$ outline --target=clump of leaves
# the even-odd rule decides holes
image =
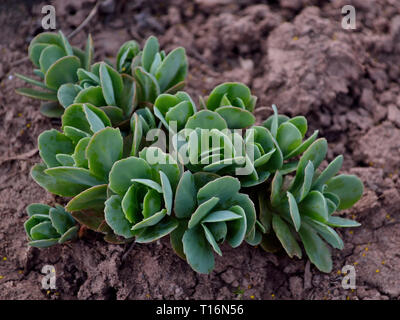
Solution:
[[[255,96],[251,95],[250,89],[242,83],[227,82],[214,88],[208,97],[205,97],[202,103],[208,110],[214,111],[221,115],[226,121],[229,127],[233,129],[237,129],[249,127],[255,123],[255,118],[252,113],[254,109],[257,100]]]
[[[28,244],[35,247],[42,248],[51,246],[55,244],[61,244],[67,241],[72,240],[77,237],[77,234],[79,227],[69,212],[67,212],[61,205],[56,205],[54,208],[44,204],[35,203],[30,205],[26,208],[29,218],[25,223],[24,227],[30,241]]]
[[[337,174],[342,166],[343,156],[338,156],[323,170],[318,169],[327,154],[327,141],[322,138],[313,142],[305,151],[296,164],[294,176],[286,171],[277,170],[267,190],[270,196],[265,196],[266,189],[258,190],[259,216],[260,220],[266,230],[261,245],[266,251],[275,251],[279,242],[290,257],[296,256],[302,258],[302,253],[299,242],[303,244],[307,255],[312,263],[321,271],[330,272],[332,268],[331,253],[326,243],[337,249],[343,249],[343,241],[333,228],[338,227],[355,227],[361,224],[335,215],[336,211],[350,208],[360,199],[363,193],[363,184],[355,175]],[[282,145],[282,141],[292,141],[297,136],[297,148],[295,144],[292,150],[296,150],[301,145],[300,140],[302,136],[289,125],[290,131],[281,134],[281,149],[285,150],[286,143]],[[280,129],[284,123],[293,123],[288,118],[279,117],[283,120]],[[282,152],[288,154],[293,151],[287,150]],[[275,122],[279,118],[275,115]]]
[[[136,242],[143,243],[154,241],[168,234],[177,227],[177,221],[172,216],[173,195],[176,189],[180,174],[180,170],[177,164],[172,160],[170,156],[164,153],[159,148],[146,148],[141,151],[139,157],[130,157],[116,162],[111,169],[110,175],[109,188],[113,193],[105,203],[105,218],[108,224],[116,234],[128,239],[136,236]],[[151,160],[155,158],[159,158],[163,159],[152,164]]]
[[[29,46],[29,57],[31,61],[36,68],[33,72],[41,80],[36,80],[26,76],[18,74],[16,76],[30,84],[43,89],[39,90],[28,88],[21,88],[16,90],[17,93],[33,98],[48,101],[41,106],[41,112],[47,116],[56,117],[62,115],[62,109],[59,104],[57,93],[58,89],[64,84],[71,83],[76,83],[78,79],[77,71],[81,68],[84,70],[89,70],[94,54],[93,45],[91,37],[89,35],[84,52],[78,48],[71,46],[68,40],[60,30],[59,34],[46,32],[38,35],[32,40]]]
[[[174,93],[183,88],[185,84],[185,79],[187,74],[188,64],[185,49],[181,47],[176,48],[167,55],[164,50],[160,50],[160,46],[156,37],[150,36],[146,42],[143,51],[139,52],[133,59],[131,63],[131,73],[135,79],[138,86],[138,100],[153,103],[161,93]]]
[[[93,63],[93,56],[94,52],[92,39],[89,35],[84,51],[70,45],[66,38],[60,30],[59,34],[46,32],[39,35],[32,40],[29,47],[29,56],[32,62],[38,68],[33,71],[42,81],[39,81],[17,73],[16,76],[33,85],[45,89],[41,91],[29,88],[23,88],[17,89],[17,93],[34,98],[49,101],[42,105],[41,112],[45,115],[51,117],[59,117],[69,105],[76,103],[89,103],[103,109],[112,120],[114,125],[118,125],[125,120],[129,120],[134,110],[138,105],[147,106],[152,105],[160,93],[166,92],[175,93],[184,86],[187,72],[187,60],[184,48],[176,48],[168,54],[160,50],[157,38],[150,36],[141,52],[138,42],[131,40],[122,45],[117,54],[115,69],[110,63],[102,62]]]
[[[62,105],[61,131],[47,130],[38,137],[39,152],[43,162],[34,166],[31,172],[33,179],[46,190],[60,196],[71,197],[65,209],[57,205],[55,209],[38,203],[27,208],[30,217],[25,226],[32,245],[41,247],[63,242],[74,237],[78,228],[75,221],[88,228],[104,234],[105,241],[116,243],[136,242],[148,243],[169,235],[173,250],[197,272],[208,273],[214,268],[214,252],[222,256],[221,245],[226,242],[234,248],[244,242],[273,252],[282,248],[292,257],[302,257],[302,244],[309,259],[320,271],[331,272],[332,261],[328,244],[337,249],[343,249],[343,242],[333,228],[359,226],[357,222],[338,216],[335,212],[351,208],[360,198],[363,192],[363,185],[357,177],[338,173],[342,165],[342,156],[338,156],[323,171],[320,167],[327,153],[327,142],[324,138],[317,139],[318,131],[307,137],[308,122],[302,115],[291,118],[278,114],[276,106],[272,106],[273,114],[260,125],[255,125],[254,109],[256,100],[246,85],[239,83],[224,83],[213,89],[208,97],[200,99],[199,108],[187,93],[179,90],[183,86],[187,71],[187,59],[183,48],[178,48],[167,54],[160,50],[157,38],[149,37],[142,51],[136,41],[128,41],[119,49],[115,68],[108,63],[102,62],[92,64],[87,57],[93,49],[89,37],[86,54],[74,49],[71,56],[64,35],[46,34],[31,44],[32,57],[39,56],[39,66],[50,58],[44,54],[47,47],[57,46],[69,57],[79,60],[75,78],[56,87],[46,86],[47,90],[58,97],[53,103]],[[172,144],[165,147],[162,143],[166,133],[172,137]]]
[[[201,273],[209,273],[214,267],[214,250],[217,254],[222,255],[219,245],[226,241],[234,248],[240,245],[246,236],[253,240],[256,220],[256,215],[254,205],[248,196],[239,192],[240,188],[240,183],[238,179],[231,177],[220,177],[214,174],[204,173],[193,174],[187,170],[180,180],[176,193],[174,209],[180,225],[171,235],[171,243],[178,255],[186,259],[194,270]]]

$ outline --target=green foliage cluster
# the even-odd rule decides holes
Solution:
[[[257,99],[244,84],[231,82],[219,85],[197,103],[183,90],[188,67],[184,48],[176,48],[168,54],[161,50],[156,37],[149,37],[142,50],[136,41],[128,41],[119,49],[114,65],[108,62],[93,62],[93,44],[89,35],[84,51],[71,46],[65,36],[61,33],[43,33],[34,38],[29,48],[29,56],[36,68],[34,72],[40,80],[17,75],[22,79],[45,90],[22,88],[18,93],[48,101],[42,107],[43,114],[61,117],[61,128],[44,131],[37,139],[42,162],[32,168],[31,175],[37,183],[51,193],[70,198],[65,209],[58,205],[54,208],[41,204],[32,204],[27,209],[29,217],[24,226],[32,246],[44,247],[70,240],[77,236],[78,224],[103,234],[106,241],[113,243],[147,243],[169,236],[173,250],[197,272],[208,273],[214,269],[214,253],[222,255],[221,244],[226,243],[235,248],[245,242],[272,252],[283,248],[290,257],[302,257],[302,247],[313,264],[322,272],[331,272],[332,264],[330,247],[343,249],[343,241],[334,228],[359,226],[357,222],[338,216],[337,211],[350,208],[362,197],[363,183],[354,175],[338,174],[344,160],[340,155],[324,168],[320,168],[327,154],[327,141],[315,132],[308,136],[307,120],[303,116],[289,117],[279,114],[274,105],[272,115],[260,125],[256,125],[253,113]],[[151,130],[158,129],[173,140],[166,148],[160,135],[152,140],[146,139]],[[210,141],[218,142],[216,147]]]

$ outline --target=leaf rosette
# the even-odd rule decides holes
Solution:
[[[301,258],[302,254],[298,241],[302,242],[306,253],[312,263],[320,270],[324,272],[330,272],[332,268],[331,253],[326,243],[337,249],[343,249],[343,241],[333,228],[338,227],[353,227],[360,226],[357,222],[334,215],[336,211],[350,208],[360,199],[363,193],[363,184],[356,176],[343,174],[337,175],[342,165],[343,157],[338,155],[323,171],[318,169],[327,152],[327,143],[325,139],[317,139],[304,153],[299,160],[294,177],[277,171],[271,183],[269,199],[265,197],[264,191],[259,193],[259,219],[267,231],[260,245],[269,251],[276,243],[280,243],[290,257],[296,256]]]
[[[185,259],[195,271],[202,273],[210,273],[214,267],[214,250],[217,254],[222,255],[219,245],[226,241],[232,248],[240,245],[246,237],[250,240],[254,237],[256,220],[254,204],[247,195],[239,193],[240,183],[238,179],[231,177],[222,177],[209,173],[199,173],[193,174],[187,170],[181,177],[176,193],[174,209],[175,215],[180,221],[180,225],[171,235],[171,242],[174,249],[179,256]]]
[[[194,115],[197,111],[196,105],[190,96],[186,92],[180,91],[174,95],[170,94],[163,94],[159,95],[155,101],[153,108],[155,116],[157,117],[168,131],[175,133],[179,131],[184,128],[190,117]],[[176,124],[176,128],[171,128],[172,123]]]
[[[56,205],[54,208],[44,204],[35,203],[27,206],[27,211],[29,218],[24,224],[25,230],[30,241],[28,244],[31,246],[41,248],[48,247],[56,244],[60,244],[72,240],[77,237],[77,232],[79,227],[69,212],[67,212],[61,205]]]
[[[154,241],[172,232],[178,225],[176,219],[171,216],[173,203],[173,197],[180,175],[180,170],[176,162],[172,159],[170,155],[163,153],[160,148],[151,147],[141,150],[139,157],[131,157],[118,161],[114,164],[110,173],[109,189],[113,194],[109,197],[105,203],[105,218],[108,224],[116,234],[128,239],[135,237],[135,241],[141,243],[145,243]]]
[[[59,34],[46,32],[38,35],[32,40],[29,46],[29,57],[36,68],[33,73],[41,79],[37,80],[16,73],[16,76],[30,84],[46,90],[39,90],[28,88],[20,88],[15,91],[18,93],[33,98],[48,101],[47,103],[42,104],[41,111],[44,115],[51,117],[58,117],[62,114],[63,110],[59,103],[57,93],[60,87],[65,84],[75,84],[78,80],[78,76],[77,72],[80,67],[83,70],[88,70],[93,58],[93,43],[89,34],[85,50],[84,52],[78,48],[72,46],[64,35],[60,30]]]
[[[255,118],[253,113],[256,101],[256,97],[252,95],[249,88],[245,85],[241,83],[232,82],[228,82],[219,85],[212,90],[209,96],[204,98],[203,105],[206,109],[217,112],[219,114],[225,119],[229,128],[234,129],[240,129],[249,127],[255,123]]]
[[[142,103],[154,103],[158,96],[162,93],[174,93],[184,87],[188,68],[188,63],[184,47],[177,47],[168,54],[162,50],[160,51],[159,43],[156,37],[152,36],[147,39],[142,52],[135,56],[131,63],[132,74],[136,81],[138,86],[138,101]]]

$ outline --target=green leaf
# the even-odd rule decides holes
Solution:
[[[74,211],[90,209],[97,210],[102,210],[104,207],[104,203],[107,199],[107,183],[102,185],[98,185],[90,188],[86,190],[79,194],[69,201],[66,207],[67,211]]]
[[[33,79],[24,75],[17,73],[15,73],[15,76],[18,78],[31,84],[45,89],[53,91],[53,90],[49,88],[43,83],[39,81]]]
[[[47,170],[47,165],[41,163],[34,166],[31,171],[31,176],[37,183],[48,191],[57,195],[69,197],[74,196],[85,190],[88,186],[80,184],[70,181],[66,179],[62,179],[58,177],[57,178],[49,175],[44,172]]]
[[[189,221],[188,226],[190,229],[196,227],[211,211],[218,203],[219,202],[219,198],[215,197],[211,198],[200,205],[199,206],[196,210],[191,217]]]
[[[210,245],[206,239],[203,232],[204,231],[202,227],[198,226],[198,227],[186,230],[182,239],[184,252],[186,256],[187,261],[194,270],[200,273],[207,274],[211,272],[214,267],[214,258],[212,250]]]
[[[337,174],[341,168],[343,163],[343,157],[344,156],[340,155],[334,159],[325,169],[318,177],[313,184],[313,189],[317,189],[317,190],[321,191],[323,185]]]
[[[88,169],[88,160],[86,156],[86,149],[90,141],[90,137],[85,137],[80,140],[76,146],[75,149],[73,156],[76,166]]]
[[[186,260],[186,257],[184,253],[183,244],[182,239],[185,232],[188,228],[187,227],[187,220],[178,220],[178,227],[170,233],[170,242],[172,247],[174,251],[178,256],[184,260]]]
[[[121,206],[122,204],[122,209],[125,215],[125,218],[131,223],[136,223],[139,221],[143,218],[140,213],[141,207],[141,196],[142,188],[138,187],[136,186],[138,185],[131,185],[127,191],[124,195],[122,199]]]
[[[222,256],[222,253],[213,235],[209,229],[203,224],[202,225],[202,226],[204,230],[205,236],[207,240],[214,250],[215,252],[221,256]]]
[[[131,238],[136,234],[131,229],[131,224],[126,218],[121,206],[121,198],[117,195],[112,195],[105,203],[105,218],[107,223],[113,230],[116,234],[124,237],[125,238]]]
[[[49,92],[39,91],[34,89],[28,88],[19,88],[15,90],[16,93],[21,95],[36,99],[43,100],[55,101],[56,102],[58,101],[56,92]]]
[[[170,52],[166,58],[162,62],[155,75],[155,76],[158,81],[160,87],[160,91],[163,92],[169,88],[177,82],[184,80],[186,73],[187,67],[187,63],[186,59],[185,48],[179,47]],[[181,70],[182,65],[185,67]],[[176,78],[178,74],[178,80]]]
[[[272,212],[268,207],[268,199],[265,195],[264,192],[260,191],[262,192],[258,192],[259,212],[259,219],[267,233],[269,233],[272,227]]]
[[[63,47],[66,54],[72,56],[74,53],[72,48],[69,42],[61,30],[60,29],[59,34],[62,43],[62,47]]]
[[[89,87],[80,91],[77,95],[74,100],[74,103],[89,103],[93,105],[98,107],[107,105],[107,103],[104,98],[102,88],[98,86],[93,86],[95,87]]]
[[[291,216],[294,226],[296,231],[299,231],[301,224],[301,220],[297,204],[295,199],[293,195],[288,191],[287,194],[289,205],[290,216]]]
[[[42,103],[40,109],[39,108],[40,113],[47,117],[52,118],[60,118],[62,115],[64,111],[64,108],[57,102],[49,101],[51,102],[46,102]]]
[[[61,244],[73,239],[77,237],[78,233],[79,227],[77,224],[76,226],[74,226],[69,229],[62,235],[58,241],[59,244]]]
[[[39,60],[39,64],[42,72],[45,73],[47,72],[51,65],[61,58],[65,56],[65,51],[61,48],[59,46],[53,45],[49,45],[41,51],[41,54]]]
[[[242,216],[235,213],[231,211],[227,210],[219,210],[221,211],[216,211],[212,212],[206,216],[203,220],[200,221],[203,223],[210,223],[226,221],[230,221],[243,218],[242,217]]]
[[[131,230],[138,230],[144,228],[153,226],[160,222],[166,215],[167,211],[168,210],[164,209],[160,211],[147,218],[146,218],[139,222],[134,225]]]
[[[28,205],[26,209],[27,212],[30,217],[34,215],[40,214],[41,215],[48,215],[49,213],[49,211],[52,207],[48,205],[39,203],[35,203]]]
[[[237,194],[240,189],[240,183],[238,179],[232,177],[226,176],[227,177],[222,177],[210,182],[199,190],[197,195],[198,203],[202,203],[211,198],[212,197],[217,197],[223,204],[231,199]]]
[[[107,181],[109,173],[114,163],[122,157],[123,145],[123,140],[119,129],[110,128],[108,127],[94,134],[89,143],[86,150],[86,155],[88,159],[89,165],[89,169],[92,174],[97,176]]]
[[[82,225],[94,231],[104,233],[112,232],[112,230],[107,224],[105,220],[104,214],[104,210],[84,210],[82,211],[75,211],[70,214],[74,217],[75,221],[76,220]]]
[[[160,211],[161,209],[161,196],[158,192],[153,189],[149,189],[146,194],[143,200],[143,209],[142,213],[144,218],[147,218]]]
[[[82,191],[88,188],[100,184],[102,184],[106,181],[92,175],[89,170],[83,168],[71,167],[56,167],[45,170],[45,174],[46,174],[56,179],[62,185],[64,182],[76,184],[78,189],[82,189]]]
[[[56,238],[60,236],[57,232],[52,225],[50,221],[45,221],[38,224],[31,228],[30,233],[32,239],[35,240],[40,240]]]
[[[225,94],[229,101],[233,101],[234,99],[238,97],[242,100],[244,105],[247,106],[251,99],[251,93],[249,88],[242,83],[226,82],[214,88],[208,97],[206,107],[208,109],[213,111],[219,107],[220,107],[220,102]]]
[[[40,248],[44,248],[49,247],[58,243],[58,239],[56,238],[52,238],[54,239],[47,239],[32,241],[27,244],[30,246]]]
[[[308,129],[307,121],[305,117],[303,116],[297,116],[290,119],[288,119],[288,122],[292,124],[301,132],[302,137],[303,139]]]
[[[217,113],[212,111],[206,110],[201,110],[189,118],[186,124],[185,128],[192,129],[200,128],[205,129],[210,129],[208,130],[215,129],[222,130],[227,128],[227,124],[225,120]]]
[[[326,222],[329,226],[336,227],[357,227],[361,225],[361,224],[356,221],[335,216],[330,216],[327,222]]]
[[[49,214],[49,216],[51,220],[52,225],[56,230],[61,235],[68,231],[69,229],[75,225],[75,221],[69,213],[64,210],[65,209],[61,207],[57,207],[55,208],[51,208]]]
[[[272,181],[271,186],[271,194],[270,199],[272,206],[276,207],[277,205],[278,207],[281,201],[281,188],[283,183],[283,179],[282,174],[278,171],[277,170]]]
[[[168,178],[164,172],[163,171],[159,171],[161,182],[164,200],[165,205],[167,210],[167,214],[171,216],[173,201],[173,194],[172,190],[171,185]]]
[[[231,207],[230,210],[231,211],[241,216],[243,218],[230,221],[227,225],[228,232],[227,233],[227,240],[231,247],[235,248],[237,247],[241,244],[245,237],[247,228],[246,215],[244,210],[238,205]]]
[[[72,156],[68,154],[62,154],[60,153],[56,155],[57,162],[58,161],[61,165],[62,166],[74,166],[75,164],[75,162]]]
[[[60,103],[66,109],[69,105],[73,104],[76,97],[81,90],[81,88],[77,85],[71,83],[67,83],[60,86],[57,92],[57,96]]]
[[[305,215],[310,217],[316,220],[323,222],[327,221],[329,216],[326,201],[324,197],[321,192],[315,191],[311,191],[304,199],[299,205],[300,212]]]
[[[79,143],[80,140],[89,137],[90,139],[90,135],[87,133],[79,129],[69,126],[65,126],[63,129],[65,136],[66,136],[75,144]]]
[[[107,104],[111,106],[115,106],[119,105],[121,95],[124,87],[122,79],[118,72],[109,66],[104,63],[101,63],[100,68],[100,79],[104,97]]]
[[[276,139],[281,150],[284,156],[288,154],[297,148],[301,144],[302,140],[302,135],[300,131],[298,130],[296,126],[289,122],[284,122],[286,123],[281,124],[278,129],[277,132]]]
[[[312,162],[310,161],[309,161],[305,169],[304,178],[304,180],[300,190],[299,201],[300,202],[306,197],[309,192],[311,188],[312,182],[314,175],[314,167]]]
[[[93,41],[91,36],[89,33],[87,40],[85,48],[84,64],[83,66],[86,70],[90,71],[90,67],[92,63],[94,54]]]
[[[315,170],[316,170],[324,159],[326,155],[327,151],[327,143],[326,139],[322,138],[312,143],[310,147],[306,150],[300,159],[297,170],[295,179],[293,183],[293,188],[296,188],[299,183],[303,180],[305,168],[310,160],[311,161]]]
[[[195,210],[197,202],[196,197],[196,190],[194,182],[194,178],[190,171],[186,171],[182,176],[180,180],[176,191],[174,209],[175,214],[177,218],[189,218]]]
[[[60,166],[60,164],[56,157],[56,155],[60,153],[67,154],[72,154],[74,150],[73,144],[71,140],[63,134],[54,129],[53,129],[42,132],[39,136],[38,143],[40,156],[49,168],[54,167]]]
[[[338,210],[348,209],[354,205],[362,196],[364,190],[362,181],[357,177],[353,175],[347,175],[343,174],[335,177],[331,179],[327,182],[327,187],[324,191],[335,194],[340,200]]]
[[[331,228],[325,224],[318,221],[307,218],[307,223],[311,225],[318,234],[327,242],[333,247],[337,249],[341,250],[345,247],[344,246],[343,242],[339,235]]]
[[[309,146],[314,142],[318,135],[318,130],[316,130],[310,137],[294,150],[292,151],[284,157],[285,160],[288,159],[295,157],[306,151]]]
[[[152,179],[151,171],[150,167],[145,160],[138,158],[134,157],[130,157],[125,159],[117,161],[113,166],[110,172],[109,179],[110,183],[109,186],[113,191],[121,196],[123,196],[128,189],[132,184],[131,179]]]
[[[151,74],[147,72],[141,67],[136,67],[134,71],[134,77],[138,86],[139,90],[139,102],[148,102],[153,103],[160,94],[160,88],[158,84],[157,79]]]
[[[332,268],[332,260],[330,251],[326,244],[320,238],[315,231],[313,231],[310,227],[305,224],[304,223],[299,231],[300,237],[303,243],[307,255],[312,263],[321,271],[327,273],[331,272]]]
[[[123,74],[122,77],[123,85],[123,89],[121,93],[120,104],[120,106],[126,116],[130,116],[134,110],[136,106],[137,102],[137,93],[136,84],[133,77],[129,76],[130,75]]]
[[[277,237],[281,243],[288,255],[292,258],[296,255],[301,260],[302,253],[300,248],[296,240],[292,234],[287,224],[277,215],[273,215],[272,222],[272,226]]]
[[[167,235],[175,230],[178,226],[178,221],[175,219],[168,216],[165,217],[165,218],[155,225],[150,227],[145,228],[141,233],[137,236],[135,241],[138,243],[147,243],[155,241]]]
[[[45,75],[45,82],[47,86],[54,89],[58,89],[62,84],[67,83],[76,83],[78,80],[77,74],[77,70],[80,66],[80,61],[77,57],[73,56],[66,56],[54,62],[51,66],[47,71]]]
[[[142,60],[142,65],[145,70],[149,72],[152,64],[153,62],[154,57],[159,50],[159,44],[157,38],[153,36],[150,36],[147,40],[143,49]]]
[[[227,124],[230,129],[240,129],[244,128],[249,127],[255,123],[255,116],[250,112],[237,107],[227,106],[223,106],[216,109],[215,111],[224,118]]]

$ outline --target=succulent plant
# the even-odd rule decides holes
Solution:
[[[131,62],[131,72],[136,81],[138,89],[138,101],[154,103],[157,97],[162,93],[174,93],[184,87],[187,73],[188,65],[185,49],[181,47],[174,49],[167,55],[164,50],[160,51],[159,43],[156,37],[150,36],[146,42],[142,52],[137,54]]]
[[[116,68],[119,73],[125,73],[130,71],[131,69],[133,60],[137,57],[141,50],[140,51],[140,46],[136,41],[132,40],[125,42],[120,48],[117,55],[116,60]]]
[[[44,162],[34,166],[31,172],[33,179],[40,185],[47,190],[55,194],[62,196],[73,197],[90,188],[96,186],[103,185],[108,183],[108,175],[114,162],[122,158],[123,150],[123,138],[119,130],[108,127],[95,132],[93,136],[80,139],[76,144],[66,135],[55,130],[45,131],[39,138],[39,148],[40,154]],[[100,121],[95,123],[100,126]]]
[[[226,242],[234,248],[245,241],[252,246],[259,245],[267,251],[274,251],[283,247],[290,257],[302,257],[301,242],[311,262],[324,272],[330,272],[332,264],[328,243],[334,248],[343,249],[343,241],[333,228],[359,226],[357,222],[335,215],[336,211],[349,208],[362,197],[363,184],[356,176],[338,173],[342,165],[342,156],[337,157],[323,170],[319,169],[327,153],[327,140],[317,139],[318,131],[306,138],[308,126],[306,118],[301,116],[291,118],[279,114],[275,105],[272,115],[260,125],[255,125],[254,108],[256,99],[245,84],[230,82],[221,84],[212,90],[209,96],[200,100],[201,111],[188,94],[179,90],[184,85],[187,72],[187,60],[184,48],[178,48],[165,55],[155,37],[149,37],[142,51],[136,41],[123,43],[117,54],[115,68],[107,62],[92,63],[93,45],[89,36],[85,52],[70,46],[63,34],[45,33],[33,39],[29,50],[32,61],[38,68],[35,72],[44,82],[17,75],[23,79],[46,90],[21,89],[19,93],[51,101],[41,109],[49,116],[61,116],[61,131],[53,129],[44,132],[38,137],[39,152],[43,162],[32,167],[31,175],[36,182],[51,193],[71,198],[65,208],[34,204],[27,208],[29,218],[25,225],[31,246],[44,247],[64,242],[76,236],[79,225],[101,233],[106,241],[114,243],[138,242],[148,243],[169,235],[173,250],[197,272],[210,273],[214,267],[214,252],[222,256],[220,245]],[[165,133],[173,140],[171,145],[164,145]]]
[[[265,196],[265,189],[258,192],[259,204],[259,219],[267,231],[260,245],[268,251],[276,248],[277,239],[290,257],[296,256],[302,258],[302,252],[298,242],[302,242],[307,255],[312,263],[320,270],[324,272],[330,272],[332,268],[331,254],[326,242],[334,248],[343,249],[343,241],[333,228],[338,227],[353,227],[360,226],[357,222],[334,215],[336,211],[350,208],[360,199],[363,193],[363,184],[356,176],[343,174],[336,175],[342,166],[343,156],[338,156],[321,172],[318,168],[326,155],[327,149],[327,141],[321,138],[312,143],[310,147],[303,153],[296,168],[296,172],[293,177],[277,170],[269,188],[269,197]]]
[[[240,183],[238,179],[231,177],[222,177],[209,173],[199,173],[193,174],[187,170],[180,180],[177,188],[174,207],[175,215],[180,221],[181,227],[176,229],[171,235],[171,243],[177,254],[185,259],[195,271],[202,273],[210,273],[214,267],[214,256],[213,251],[222,255],[219,245],[226,241],[234,248],[240,245],[246,237],[254,237],[254,232],[256,220],[254,205],[248,196],[239,192],[240,188]]]
[[[194,102],[190,96],[186,92],[180,91],[174,95],[170,94],[160,94],[155,101],[153,109],[156,117],[160,120],[167,130],[175,133],[180,130],[184,128],[190,117],[194,115],[197,111],[196,106]],[[176,128],[170,128],[170,124],[174,121],[176,122]]]
[[[172,218],[173,195],[176,189],[180,174],[180,169],[170,156],[162,152],[161,149],[151,147],[142,150],[139,157],[130,157],[116,162],[113,166],[110,175],[109,188],[113,193],[105,203],[105,218],[108,224],[116,234],[128,239],[134,237],[136,242],[143,243],[154,241],[168,234],[178,226],[176,219]]]
[[[214,111],[221,115],[226,121],[229,128],[234,129],[239,129],[249,127],[255,123],[255,118],[253,113],[256,101],[256,97],[251,95],[250,89],[242,83],[228,82],[219,85],[213,89],[209,96],[204,98],[202,105],[209,110]]]
[[[32,40],[29,46],[29,58],[37,69],[34,69],[34,74],[40,78],[40,81],[28,77],[17,73],[16,76],[30,84],[46,90],[39,90],[28,88],[20,88],[15,91],[18,93],[33,98],[48,101],[42,105],[41,110],[44,114],[52,117],[61,115],[63,111],[59,104],[57,93],[58,89],[64,84],[72,84],[78,82],[78,77],[77,72],[80,67],[83,70],[89,70],[93,57],[93,43],[90,34],[87,41],[85,51],[83,51],[75,47],[71,46],[64,34],[60,30],[59,34],[46,32],[38,35]]]
[[[51,246],[55,244],[61,244],[77,237],[77,232],[79,227],[69,212],[67,212],[61,205],[56,205],[54,208],[44,204],[36,203],[30,205],[26,208],[29,218],[25,223],[24,227],[30,241],[28,244],[34,247],[42,248]]]

